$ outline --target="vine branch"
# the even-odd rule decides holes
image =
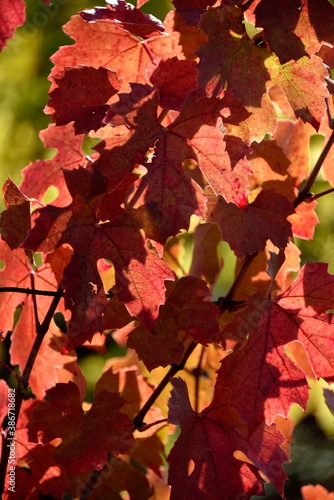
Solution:
[[[30,375],[32,370],[41,345],[48,330],[52,319],[60,300],[62,296],[62,290],[59,286],[56,297],[54,296],[48,311],[42,323],[37,325],[36,326],[36,337],[31,350],[18,386],[18,389],[15,404],[15,428],[16,430],[19,415],[26,390],[28,388]],[[3,442],[0,469],[0,495],[4,492],[5,481],[6,477],[7,467],[10,450],[10,441],[12,441],[7,431]]]

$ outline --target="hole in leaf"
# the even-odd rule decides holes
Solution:
[[[86,135],[83,142],[82,149],[84,153],[84,154],[89,156],[96,153],[93,148],[99,143],[101,139],[96,137],[91,137]]]
[[[68,330],[66,321],[63,314],[60,312],[56,312],[53,318],[56,325],[63,333],[67,334]]]
[[[188,463],[188,476],[190,476],[191,475],[195,468],[195,464],[193,460],[191,458]]]
[[[311,379],[315,379],[315,376],[304,347],[299,341],[294,341],[289,343],[285,347],[285,351],[289,358],[293,360],[307,375]]]
[[[195,160],[191,159],[187,159],[183,161],[182,166],[184,172],[203,189],[208,185],[208,183],[205,179],[201,171],[198,166],[198,164]]]
[[[44,194],[42,198],[41,203],[46,204],[52,203],[55,199],[56,200],[59,195],[59,190],[54,186],[49,186]]]

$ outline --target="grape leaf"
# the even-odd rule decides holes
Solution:
[[[283,250],[286,246],[291,235],[291,224],[285,219],[288,215],[294,212],[293,206],[286,197],[279,194],[269,189],[260,192],[255,201],[244,208],[240,208],[233,203],[228,203],[220,195],[217,200],[216,198],[209,196],[207,220],[210,222],[216,222],[221,230],[223,240],[227,241],[239,259],[247,255],[264,250],[267,239],[270,239],[275,245]]]
[[[6,46],[8,39],[12,38],[15,31],[17,27],[23,25],[25,21],[26,15],[25,3],[21,0],[5,0],[2,5],[0,17],[0,51]]]
[[[131,367],[115,371],[112,365],[103,374],[96,384],[94,392],[95,396],[101,392],[105,391],[112,392],[119,392],[121,396],[126,402],[121,411],[133,419],[144,403],[153,393],[154,387],[148,383],[146,379],[139,374],[139,370]],[[161,476],[160,468],[163,463],[161,454],[163,453],[163,445],[161,439],[156,433],[160,425],[156,425],[149,430],[140,433],[140,438],[136,437],[136,443],[130,456],[139,463],[151,468],[158,476]],[[145,417],[145,423],[148,424],[163,418],[162,412],[152,406]]]
[[[333,31],[330,27],[334,22],[334,10],[332,5],[326,0],[309,0],[306,2],[300,2],[300,0],[276,0],[272,1],[264,0],[255,0],[248,8],[245,12],[245,16],[248,21],[252,22],[258,27],[265,28],[261,34],[271,47],[271,50],[277,54],[282,64],[287,62],[292,59],[297,60],[306,55],[312,56],[320,48],[321,42],[334,43],[334,38]]]
[[[188,0],[173,0],[174,5],[177,13],[181,15],[184,19],[187,24],[195,26],[197,25],[199,21],[202,14],[210,7],[215,3],[215,0],[197,0],[189,2]]]
[[[325,83],[326,71],[320,58],[315,56],[311,58],[305,56],[296,61],[292,60],[282,65],[275,54],[270,52],[266,47],[259,46],[249,39],[245,31],[242,12],[232,7],[225,7],[221,9],[213,9],[205,13],[202,17],[200,27],[209,36],[209,41],[198,50],[201,60],[198,67],[199,73],[198,79],[200,94],[219,96],[226,85],[231,89],[237,98],[241,99],[248,111],[252,112],[249,122],[254,135],[251,140],[261,140],[267,132],[273,133],[276,121],[275,113],[268,95],[269,88],[280,84],[297,116],[301,117],[305,121],[310,121],[317,129],[325,110],[324,105],[324,97],[328,95]]]
[[[3,266],[0,272],[0,283],[1,287],[14,287],[31,288],[31,280],[30,276],[32,269],[28,262],[28,259],[23,249],[16,249],[11,251],[6,243],[0,239],[0,257]],[[1,328],[6,332],[12,330],[14,314],[16,308],[25,303],[29,299],[25,296],[14,292],[1,292],[0,297]],[[36,286],[44,290],[56,289],[55,279],[48,266],[42,265],[35,273],[35,278],[38,284]],[[48,297],[43,297],[51,303],[52,298]],[[60,268],[59,273],[63,274]]]
[[[253,153],[250,157],[250,166],[253,172],[249,177],[252,191],[256,192],[261,188],[273,189],[277,192],[285,196],[293,203],[298,193],[295,187],[296,180],[295,176],[299,174],[296,171],[296,164],[290,167],[290,163],[285,155],[279,146],[277,146],[276,141],[270,141],[266,140],[259,144],[255,143],[252,144]],[[287,220],[291,223],[293,235],[305,239],[312,239],[315,227],[319,221],[315,211],[318,202],[314,201],[313,202],[300,204],[296,209],[295,213],[289,216]],[[301,154],[301,146],[298,144],[298,150]]]
[[[205,198],[201,189],[183,172],[182,165],[185,160],[192,159],[199,164],[200,169],[215,191],[221,193],[229,200],[239,201],[244,199],[246,190],[248,169],[242,159],[245,154],[245,148],[243,143],[235,145],[234,156],[241,162],[237,165],[232,164],[230,155],[224,149],[224,137],[221,130],[221,109],[225,107],[221,100],[204,98],[194,102],[194,96],[189,96],[178,118],[167,127],[163,127],[157,120],[157,94],[152,88],[138,84],[132,84],[132,94],[120,94],[120,102],[112,106],[105,120],[115,126],[124,124],[131,130],[126,139],[122,135],[119,143],[120,147],[116,147],[114,138],[106,151],[98,148],[101,157],[99,163],[104,176],[113,184],[117,179],[121,168],[128,171],[137,163],[142,163],[149,171],[138,182],[139,197],[135,191],[133,196],[135,200],[134,208],[139,209],[139,217],[146,222],[144,228],[147,236],[161,243],[165,243],[167,237],[175,234],[182,228],[187,228],[190,215],[195,214],[203,217]],[[145,163],[145,157],[149,148],[154,148],[154,157]],[[121,163],[116,171],[110,168],[118,159]],[[157,219],[161,222],[157,225],[150,222]]]
[[[81,15],[84,20],[88,22],[92,22],[98,20],[106,20],[113,21],[123,28],[127,30],[134,35],[143,38],[148,38],[155,35],[158,35],[166,29],[159,20],[150,14],[145,14],[137,8],[123,0],[107,0],[107,7],[97,7],[93,9],[81,12]]]
[[[62,169],[70,170],[79,166],[85,166],[90,160],[82,151],[84,135],[74,135],[73,124],[61,126],[56,126],[52,124],[46,129],[40,132],[40,137],[46,148],[55,148],[58,150],[56,155],[52,158],[47,160],[38,160],[31,162],[28,166],[23,169],[23,179],[19,187],[27,196],[36,198],[40,200],[51,185],[55,186],[59,194],[53,203],[58,206],[67,206],[72,200],[68,191]]]
[[[9,246],[12,250],[20,245],[25,238],[31,226],[30,211],[30,200],[25,196],[11,179],[8,179],[3,187],[4,201],[7,209],[1,213],[0,217],[1,237]]]
[[[78,15],[73,17],[64,27],[65,33],[75,40],[75,45],[61,47],[51,58],[55,66],[51,74],[52,79],[65,67],[72,66],[76,67],[80,65],[90,66],[96,68],[102,67],[117,71],[118,76],[123,82],[126,91],[129,82],[146,82],[146,70],[148,65],[152,60],[149,53],[154,57],[170,58],[176,55],[182,58],[182,47],[180,40],[181,36],[180,32],[174,31],[170,34],[162,34],[152,37],[146,41],[140,39],[121,27],[113,21],[103,20],[98,20],[91,22],[86,22]]]
[[[56,385],[59,380],[59,370],[77,359],[74,351],[64,353],[63,349],[66,342],[66,337],[59,332],[53,320],[38,352],[37,357],[31,372],[29,380],[29,384],[34,395],[39,399],[43,399],[47,390]],[[12,365],[18,365],[22,374],[36,337],[32,301],[28,299],[18,322],[14,329],[12,336],[12,344],[10,350],[11,361]],[[46,314],[49,304],[45,304],[46,301],[38,299],[38,312]]]
[[[21,458],[26,468],[17,467],[15,472],[17,473],[16,482],[23,482],[21,491],[15,491],[15,493],[22,498],[31,498],[30,493],[36,489],[41,494],[55,498],[60,500],[68,489],[68,477],[64,467],[55,463],[55,448],[51,445],[36,445]],[[27,465],[29,468],[27,471]]]
[[[192,276],[182,278],[176,283],[173,292],[167,297],[164,305],[160,306],[159,315],[153,324],[153,333],[141,327],[137,328],[130,333],[128,338],[127,347],[135,349],[139,357],[150,371],[159,366],[166,366],[172,363],[180,363],[184,354],[185,346],[189,342],[189,338],[196,342],[206,345],[214,335],[218,333],[218,325],[217,318],[219,314],[219,310],[213,302],[208,301],[211,294],[204,281]]]
[[[119,299],[125,303],[130,313],[137,316],[149,328],[157,315],[159,306],[164,300],[164,279],[175,279],[166,264],[154,252],[147,249],[142,234],[135,228],[131,219],[124,215],[104,224],[99,223],[95,213],[105,188],[104,180],[97,169],[79,169],[63,172],[74,201],[68,207],[62,208],[51,206],[40,209],[40,215],[24,243],[26,247],[47,253],[65,243],[69,243],[74,249],[73,258],[65,270],[63,280],[66,307],[72,311],[72,317],[69,325],[68,344],[69,349],[91,339],[96,330],[103,331],[103,313],[107,304],[105,293],[96,265],[97,259],[104,258],[112,261],[116,270],[116,285]],[[84,234],[85,244],[81,241]]]
[[[169,402],[169,422],[181,425],[181,434],[169,455],[169,484],[171,484],[171,500],[193,498],[200,499],[209,498],[235,498],[237,494],[250,495],[263,493],[263,488],[256,466],[268,477],[279,492],[283,494],[283,484],[286,476],[281,464],[287,459],[280,446],[283,440],[282,435],[275,427],[267,427],[261,428],[253,434],[248,435],[246,426],[233,408],[229,407],[223,397],[217,395],[211,405],[198,414],[192,410],[188,396],[185,381],[179,379],[172,379],[173,389],[171,398]],[[247,463],[237,460],[232,454],[237,450],[241,450],[253,463]],[[278,465],[274,473],[270,468],[270,464],[275,461]],[[262,442],[265,435],[266,447],[262,448]]]
[[[326,488],[319,484],[314,485],[310,484],[311,485],[306,485],[301,487],[301,491],[302,497],[303,500],[334,500],[334,493],[330,493]]]
[[[293,234],[298,237],[309,240],[313,240],[315,227],[319,223],[319,219],[315,211],[318,203],[315,199],[311,202],[305,203],[300,204],[296,209],[296,213],[289,216],[288,220],[291,224]]]
[[[251,147],[253,151],[249,158],[250,166],[252,172],[249,177],[250,186],[250,190],[267,189],[273,189],[277,192],[287,197],[291,202],[295,199],[294,184],[293,179],[289,171],[290,162],[282,150],[275,141],[264,140],[260,143],[252,143]]]
[[[56,448],[55,455],[57,461],[73,474],[77,474],[90,469],[101,468],[107,461],[107,453],[110,452],[115,454],[126,453],[130,450],[134,442],[131,429],[133,425],[130,419],[124,414],[119,412],[124,405],[124,400],[116,393],[102,392],[94,399],[91,409],[85,413],[82,409],[77,386],[71,382],[67,384],[57,384],[54,388],[47,390],[49,401],[40,403],[34,411],[32,419],[28,422],[29,437],[30,441],[41,441],[44,445],[59,437],[63,440]],[[95,433],[97,424],[100,428],[99,433]]]
[[[197,85],[196,79],[197,73],[195,61],[184,60],[180,60],[176,57],[164,61],[160,59],[154,61],[148,69],[147,75],[152,84],[159,90],[159,104],[161,107],[180,111],[188,94],[195,89]]]
[[[299,117],[298,120],[294,122],[290,120],[279,120],[277,126],[273,139],[277,141],[278,146],[282,148],[288,160],[290,161],[289,172],[293,179],[295,186],[299,186],[308,176],[310,168],[310,154],[309,149],[310,141],[310,137],[315,133],[315,129],[308,123],[304,123]]]
[[[50,92],[50,100],[45,110],[52,120],[58,125],[65,125],[74,120],[74,129],[76,134],[86,133],[92,130],[97,130],[101,127],[105,115],[109,108],[107,103],[111,97],[117,93],[121,86],[121,82],[117,77],[115,72],[101,67],[97,69],[81,65],[77,68],[64,68],[63,72],[58,72],[54,79],[58,87],[54,89]]]
[[[304,372],[286,355],[285,346],[291,342],[297,341],[303,345],[312,368],[316,376],[330,380],[334,380],[333,329],[334,321],[333,314],[325,314],[332,306],[332,291],[334,284],[334,277],[328,274],[324,263],[307,263],[300,271],[295,281],[287,291],[273,299],[263,300],[257,296],[251,298],[250,307],[238,315],[235,321],[225,328],[223,335],[229,337],[245,338],[249,335],[247,343],[231,355],[225,358],[219,371],[216,385],[217,389],[231,391],[231,404],[237,407],[242,417],[251,425],[257,426],[265,418],[266,423],[270,424],[278,413],[287,416],[291,403],[297,403],[305,409],[308,396],[308,388]],[[244,369],[245,363],[253,375],[250,380]]]
[[[247,301],[249,296],[253,295],[260,292],[264,297],[268,290],[270,280],[267,271],[267,263],[272,251],[277,253],[277,248],[268,239],[264,253],[260,252],[252,261],[252,266],[249,267],[241,280],[237,290],[233,298],[238,301]],[[277,274],[273,285],[270,291],[272,297],[286,290],[291,284],[293,280],[292,273],[300,271],[300,251],[296,245],[290,241],[289,242],[284,252],[285,260]],[[242,260],[237,262],[236,269],[237,274],[245,262]]]
[[[99,481],[95,483],[94,487],[90,493],[90,500],[99,500],[104,498],[110,500],[122,500],[123,495],[128,493],[128,498],[142,500],[149,500],[151,496],[152,492],[148,479],[148,470],[146,473],[141,469],[137,463],[132,464],[127,462],[127,456],[123,459],[116,456],[112,456],[99,477]],[[83,496],[85,488],[91,477],[91,472],[89,473],[80,475],[72,486],[72,491],[70,491],[74,497],[79,495]]]
[[[164,23],[166,30],[179,46],[179,53],[177,54],[170,52],[165,56],[170,58],[176,55],[180,58],[184,58],[192,60],[197,60],[196,51],[201,45],[207,41],[206,35],[199,29],[195,26],[189,26],[184,20],[175,10],[171,10],[166,16]]]
[[[1,326],[5,331],[13,329],[14,314],[16,307],[23,303],[23,309],[13,331],[11,338],[12,343],[10,350],[11,361],[13,365],[18,365],[22,373],[36,337],[36,328],[32,297],[8,292],[0,294]],[[62,349],[66,339],[59,331],[52,320],[50,328],[42,343],[30,376],[30,386],[36,397],[43,398],[46,390],[55,385],[58,380],[58,369],[63,368],[65,364],[75,361],[76,357],[74,353],[62,354]],[[31,282],[30,278],[31,270],[24,250],[20,249],[10,252],[6,244],[1,241],[0,257],[3,261],[5,266],[0,275],[0,286],[15,286],[31,288]],[[49,264],[42,264],[34,273],[36,289],[47,291],[56,291],[58,284]],[[44,319],[53,297],[39,296],[37,300],[37,308],[40,320]],[[58,258],[58,276],[61,280],[62,270],[66,264],[66,259],[62,261]],[[61,302],[57,310],[64,311]]]
[[[17,482],[15,486],[15,495],[19,498],[35,498],[34,493],[37,492],[36,500],[39,498],[41,492],[45,495],[52,494],[56,498],[60,500],[68,488],[68,477],[64,468],[60,465],[55,464],[54,452],[55,448],[51,444],[44,446],[29,442],[28,437],[27,423],[31,419],[34,408],[39,405],[36,400],[31,399],[23,401],[15,431],[15,476]],[[13,493],[8,489],[3,498],[8,498],[8,500],[13,497]],[[10,486],[9,481],[6,485]]]
[[[197,226],[194,233],[194,246],[192,262],[189,272],[190,275],[194,275],[202,279],[207,280],[209,284],[214,284],[223,265],[222,258],[218,256],[217,247],[221,240],[221,236],[217,226],[213,224],[204,223]]]

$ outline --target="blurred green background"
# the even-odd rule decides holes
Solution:
[[[47,127],[49,119],[42,111],[48,99],[49,82],[47,78],[51,68],[50,56],[62,45],[67,45],[72,42],[62,31],[61,27],[69,20],[70,16],[83,9],[105,4],[104,0],[55,0],[50,8],[41,0],[26,0],[27,8],[27,20],[24,26],[18,29],[14,37],[0,55],[0,181],[2,186],[9,175],[18,184],[21,179],[20,171],[30,162],[38,158],[49,158],[55,153],[51,150],[45,150],[38,136],[39,131]],[[287,468],[291,480],[287,488],[286,496],[288,500],[301,498],[300,491],[300,484],[321,483],[331,490],[334,486],[334,418],[329,412],[324,403],[321,386],[317,384],[312,389],[306,419],[298,407],[293,410],[295,421],[300,422],[295,433],[295,443],[292,455],[294,460]],[[330,263],[330,272],[334,272],[333,258],[334,252],[334,238],[333,195],[319,200],[318,213],[320,223],[316,229],[314,241],[309,242],[297,241],[302,251],[302,263],[309,261],[320,261]],[[81,366],[87,378],[89,388],[88,399],[91,398],[95,382],[100,376],[102,367],[108,357],[123,354],[122,350],[117,349],[115,343],[109,341],[107,353],[103,356],[85,349],[81,350]],[[217,297],[227,291],[233,279],[235,258],[224,243],[221,249],[225,264],[221,278],[215,290]],[[144,5],[143,10],[163,19],[172,6],[169,0],[153,0]],[[328,188],[328,184],[320,180],[314,188],[318,192]],[[266,499],[274,499],[279,498],[269,486]]]

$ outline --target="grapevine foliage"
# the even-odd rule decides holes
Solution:
[[[334,67],[334,8],[328,0],[196,0],[177,0],[163,23],[139,9],[146,2],[138,0],[136,8],[122,0],[108,0],[105,6],[77,13],[63,28],[73,41],[52,55],[51,87],[45,111],[52,122],[40,135],[45,147],[58,150],[53,159],[32,161],[23,171],[23,180],[18,187],[9,178],[3,188],[6,208],[1,215],[0,270],[0,307],[3,338],[10,334],[10,365],[18,367],[15,416],[16,438],[16,498],[64,498],[122,498],[121,492],[127,491],[130,498],[186,500],[245,498],[264,493],[264,477],[284,496],[285,464],[289,459],[288,415],[293,402],[306,409],[310,378],[334,382],[334,326],[333,305],[334,279],[323,262],[301,264],[294,236],[313,240],[317,201],[310,191],[321,166],[329,184],[333,184],[332,82],[329,70]],[[84,345],[102,352],[109,336],[129,350],[124,358],[110,359],[96,385],[93,403],[85,403],[86,383],[78,365],[76,349]],[[5,0],[0,16],[0,48],[24,20],[24,1]],[[224,240],[238,258],[234,281],[225,297],[212,296],[219,275],[224,276],[224,264],[217,247]],[[12,498],[6,474],[10,428],[5,421],[8,386],[2,379],[0,389],[4,442],[0,474],[5,498]],[[314,169],[310,169],[309,140],[318,131],[324,135],[327,144]],[[186,270],[182,264],[182,242],[185,237],[193,243],[192,260]],[[52,203],[44,203],[44,195],[52,185],[58,191]],[[85,137],[99,138],[89,155],[85,149]],[[161,457],[172,436],[175,442],[165,461]],[[327,403],[333,409],[332,391],[326,390]],[[305,499],[314,491],[312,486],[302,488]],[[23,287],[35,293],[19,293]]]

